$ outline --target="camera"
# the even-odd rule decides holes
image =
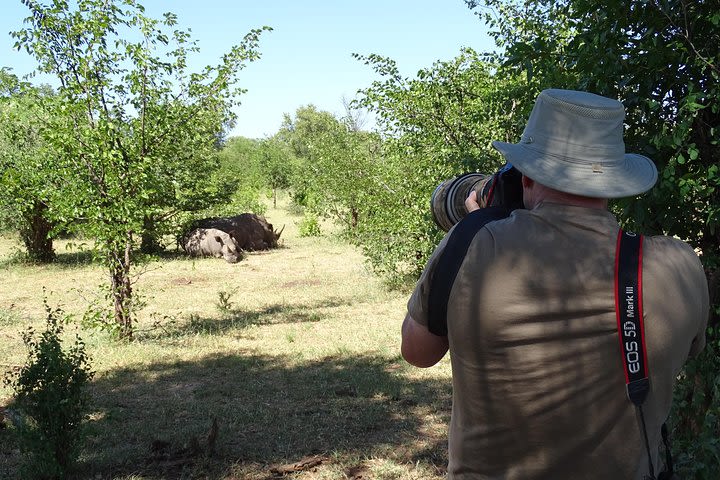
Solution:
[[[507,163],[494,174],[487,174],[475,172],[467,173],[444,181],[437,186],[432,195],[430,201],[433,218],[438,227],[445,231],[449,231],[453,226],[468,214],[464,202],[473,190],[477,192],[477,200],[481,208],[490,207],[502,207],[511,211],[518,208],[523,208],[521,174],[518,170],[509,163]]]

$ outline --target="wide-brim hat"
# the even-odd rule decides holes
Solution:
[[[618,198],[636,195],[652,188],[657,180],[657,169],[650,159],[642,155],[625,153],[623,134],[625,112],[622,102],[586,92],[568,90],[550,89],[540,92],[520,141],[516,144],[497,141],[491,143],[507,160],[526,176],[553,189],[577,195],[600,198]]]

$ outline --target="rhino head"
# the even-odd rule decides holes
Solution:
[[[244,251],[238,247],[236,242],[233,238],[229,236],[224,241],[218,236],[216,236],[215,239],[221,246],[221,253],[224,260],[229,263],[237,263],[242,260],[245,256]]]

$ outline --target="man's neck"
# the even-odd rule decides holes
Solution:
[[[523,198],[526,209],[532,209],[544,202],[568,205],[581,207],[607,210],[608,206],[608,199],[582,196],[564,192],[551,188],[537,182],[526,176],[522,176]]]
[[[607,199],[596,198],[580,196],[558,192],[548,191],[546,195],[541,195],[536,200],[535,206],[536,206],[544,202],[589,208],[607,210],[608,206],[608,202]]]

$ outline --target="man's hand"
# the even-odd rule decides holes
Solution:
[[[404,359],[409,363],[417,367],[424,368],[432,366],[441,360],[447,351],[449,346],[447,337],[434,335],[423,325],[415,321],[408,313],[406,316],[402,326],[402,335],[401,352]]]
[[[472,212],[481,208],[477,200],[477,192],[473,189],[466,199],[464,203],[468,213]]]

